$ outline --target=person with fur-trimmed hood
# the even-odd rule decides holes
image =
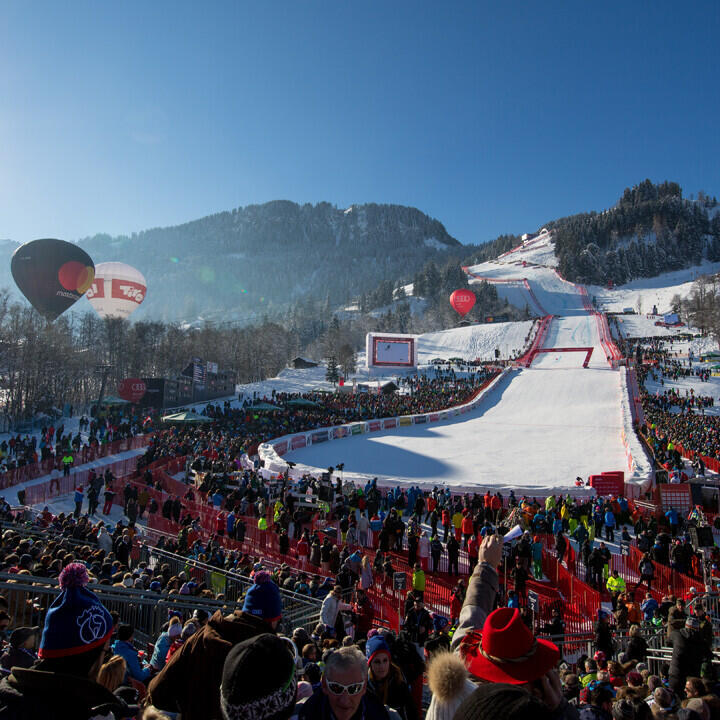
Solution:
[[[462,659],[456,654],[445,651],[440,651],[429,661],[427,677],[432,698],[424,720],[452,720],[457,709],[466,697],[473,693],[477,687],[469,678],[468,672]]]

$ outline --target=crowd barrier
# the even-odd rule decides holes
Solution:
[[[73,453],[76,466],[91,462],[97,459],[145,447],[148,443],[153,434],[146,434],[94,446],[87,446],[81,449],[79,453]],[[0,491],[28,481],[33,480],[48,474],[55,468],[61,469],[62,465],[60,458],[50,458],[37,463],[33,463],[17,468],[6,471],[0,478]]]
[[[707,468],[716,473],[720,473],[720,461],[714,458],[708,456],[700,455],[706,467]],[[680,443],[674,443],[675,447],[682,456],[688,459],[693,460],[700,453],[690,450],[686,450]]]
[[[601,607],[602,599],[602,594],[580,579],[576,575],[561,564],[555,555],[550,552],[554,547],[554,535],[547,534],[542,536],[545,548],[543,552],[542,565],[544,573],[562,594],[567,603],[575,605],[580,610],[580,618],[572,631],[587,630],[586,619],[592,624],[597,617],[597,610]]]
[[[90,473],[90,469],[78,469],[72,471],[69,476],[60,477],[56,480],[49,480],[28,486],[24,490],[24,505],[34,505],[46,503],[59,496],[71,493],[79,486],[85,487]],[[103,473],[108,467],[117,480],[134,474],[137,463],[137,457],[117,461],[103,466],[96,472]],[[102,490],[99,497],[99,505],[103,504]]]
[[[628,480],[625,485],[627,497],[638,498],[652,486],[654,477],[653,462],[646,450],[635,429],[634,418],[638,416],[633,411],[634,402],[632,388],[632,378],[628,377],[629,369],[623,366],[619,368],[620,372],[620,394],[622,425],[620,436],[626,455],[628,471]]]
[[[679,597],[689,596],[691,587],[702,587],[702,578],[693,578],[668,566],[652,561],[654,572],[651,590],[653,596],[660,602],[663,596],[669,591]],[[628,555],[612,555],[611,563],[611,569],[617,569],[626,582],[628,589],[635,591],[642,588],[642,592],[648,592],[647,585],[639,585],[640,574],[639,567],[643,554],[636,546],[631,544]]]
[[[612,338],[605,314],[591,309],[591,311],[596,320],[600,342],[606,356],[607,361],[613,368],[617,368],[622,355],[617,346]]]
[[[516,362],[525,367],[529,367],[534,359],[537,352],[543,345],[548,330],[553,317],[552,315],[547,315],[541,319],[536,331],[535,336],[529,348]]]

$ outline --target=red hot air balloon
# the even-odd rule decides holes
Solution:
[[[450,297],[450,302],[454,309],[463,317],[472,309],[476,301],[476,295],[470,290],[464,289],[460,289],[453,292]]]

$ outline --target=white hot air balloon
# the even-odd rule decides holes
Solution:
[[[118,262],[105,262],[96,265],[94,282],[87,291],[86,295],[94,308],[101,318],[116,317],[127,318],[144,300],[146,293],[146,281],[143,275],[136,269],[124,263]]]

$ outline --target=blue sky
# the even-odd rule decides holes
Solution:
[[[123,233],[176,223],[239,206],[281,198],[301,202],[328,201],[342,207],[367,201],[410,204],[439,219],[461,243],[482,242],[503,233],[532,231],[551,218],[612,205],[625,187],[645,179],[679,181],[687,194],[702,190],[720,196],[720,100],[717,83],[720,2],[557,2],[231,2],[31,2],[6,0],[0,9],[0,237],[22,241],[45,236],[73,239],[98,232]]]

